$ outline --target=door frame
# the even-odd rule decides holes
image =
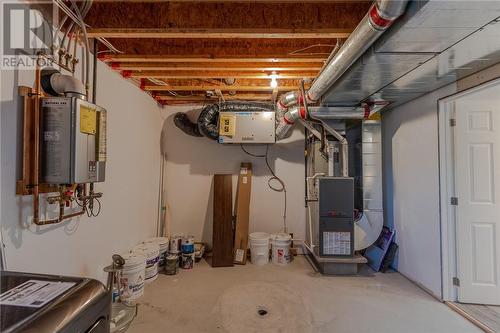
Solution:
[[[454,141],[454,129],[450,124],[450,120],[454,115],[455,109],[454,104],[455,100],[484,89],[494,86],[500,85],[500,78],[476,86],[466,90],[438,100],[439,164],[440,208],[441,249],[442,277],[442,297],[443,301],[458,302],[458,292],[457,287],[453,285],[453,280],[457,275],[456,225],[455,208],[451,205],[450,200],[455,194]]]

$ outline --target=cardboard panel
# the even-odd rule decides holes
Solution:
[[[252,163],[242,163],[240,168],[235,209],[236,222],[234,248],[234,263],[241,264],[246,264],[248,242],[249,222],[249,215],[251,191],[252,171]]]

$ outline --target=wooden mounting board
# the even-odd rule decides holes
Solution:
[[[213,227],[212,250],[212,267],[222,267],[233,266],[233,237],[232,214],[232,175],[228,174],[216,174],[213,179],[214,186],[213,209]]]
[[[34,121],[34,104],[33,89],[30,87],[20,86],[18,90],[19,95],[23,100],[23,118],[22,167],[22,178],[16,182],[16,195],[31,195],[34,176],[33,172],[34,170],[34,153],[35,126],[40,126],[40,124],[36,125]],[[46,184],[39,184],[39,193],[45,193],[56,192],[58,191],[57,186]]]

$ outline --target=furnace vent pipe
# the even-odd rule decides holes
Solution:
[[[352,65],[387,29],[404,11],[408,1],[406,0],[377,0],[372,6],[369,11],[339,50],[323,68],[320,74],[314,81],[307,93],[307,97],[308,101],[315,102],[319,100],[325,93]]]
[[[72,76],[68,75],[63,75],[57,70],[53,68],[44,68],[41,72],[41,84],[44,91],[49,94],[54,96],[58,96],[63,94],[66,96],[75,96],[86,99],[86,90],[84,84],[79,80]]]

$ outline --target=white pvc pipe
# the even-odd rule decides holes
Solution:
[[[51,75],[50,79],[50,83],[55,92],[62,94],[69,94],[74,93],[79,95],[86,96],[86,91],[85,87],[81,81],[74,77],[68,75],[64,75],[59,73],[56,73]]]

